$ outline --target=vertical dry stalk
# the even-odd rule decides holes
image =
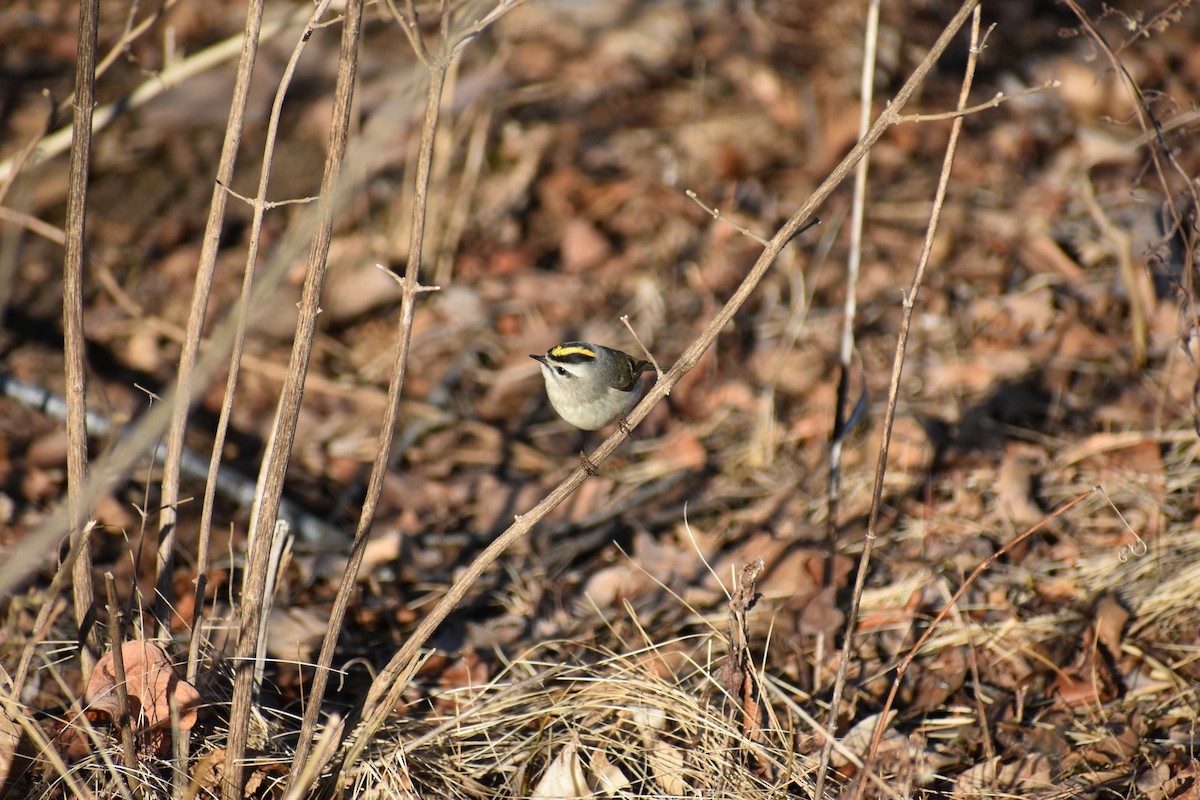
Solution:
[[[180,473],[185,430],[192,400],[193,382],[208,303],[210,297],[227,197],[224,187],[231,181],[242,134],[252,72],[257,54],[264,2],[260,0],[251,0],[248,6],[245,28],[232,101],[207,220],[190,306],[186,337],[181,349],[176,395],[166,438],[167,453],[164,464],[160,507],[155,610],[160,637],[169,635],[171,592],[177,517],[175,506],[178,501]]]
[[[832,738],[836,732],[838,710],[844,689],[865,582],[877,534],[883,487],[892,430],[913,309],[925,275],[939,223],[964,118],[958,116],[953,122],[922,250],[908,290],[903,297],[901,322],[897,341],[879,450],[866,536],[847,615],[844,641],[827,724],[828,733],[822,749],[822,756],[817,778],[817,797],[821,796],[828,769]],[[965,109],[973,81],[979,50],[980,9],[976,7],[973,14],[967,65],[957,106],[958,111]],[[880,738],[887,717],[885,712],[876,727],[875,736]],[[868,759],[866,770],[873,769]],[[860,791],[866,785],[859,782]]]
[[[850,235],[851,241],[847,266],[846,291],[839,358],[840,368],[831,441],[827,497],[828,511],[826,527],[825,580],[833,582],[833,567],[837,553],[837,536],[840,501],[841,476],[840,469],[842,450],[846,435],[850,378],[855,350],[854,337],[857,303],[857,288],[861,264],[862,232],[865,213],[865,201],[870,154],[868,152],[856,168]],[[864,51],[860,88],[860,137],[868,128],[873,102],[873,91],[878,38],[879,0],[871,0],[864,36]],[[836,712],[831,710],[827,724],[830,735],[824,739],[814,792],[816,797],[822,797],[832,749],[832,734],[835,727]],[[834,693],[837,698],[840,692],[836,679]],[[844,670],[839,668],[839,676],[844,675]]]
[[[89,529],[84,527],[89,507],[85,494],[88,472],[88,452],[86,422],[86,377],[83,320],[83,261],[87,189],[91,151],[99,0],[81,2],[80,10],[72,146],[69,172],[64,267],[64,324],[68,449],[68,504],[72,537],[86,537]],[[80,630],[81,664],[84,674],[89,674],[96,663],[91,642],[93,638],[86,629],[86,621],[94,602],[91,552],[87,540],[79,542],[79,555],[73,566],[73,589],[75,618]]]
[[[32,633],[25,643],[13,685],[20,687],[24,686],[37,648],[45,639],[49,632],[56,605],[59,601],[59,595],[70,579],[69,575],[97,522],[93,519],[88,521],[77,535],[72,537],[71,547],[53,578],[44,600],[32,627]]]
[[[318,218],[308,261],[288,374],[282,387],[275,425],[260,473],[261,494],[252,514],[250,548],[247,560],[247,576],[242,598],[231,714],[222,791],[224,800],[241,799],[246,744],[250,719],[254,670],[251,658],[257,649],[259,624],[273,531],[280,503],[286,469],[294,439],[325,274],[337,193],[348,137],[361,34],[362,0],[348,2],[344,14],[338,73]]]
[[[109,616],[109,635],[113,657],[114,687],[118,709],[118,726],[120,730],[125,762],[131,774],[136,774],[137,756],[130,715],[128,686],[123,653],[122,610],[118,602],[114,574],[109,571],[104,574]],[[117,780],[124,781],[123,776],[118,773]]]
[[[269,120],[257,194],[255,198],[242,289],[231,351],[225,390],[212,448],[201,513],[194,594],[194,607],[186,673],[188,682],[195,684],[199,669],[200,648],[204,638],[201,625],[210,556],[212,525],[219,470],[231,417],[246,333],[249,326],[252,306],[252,291],[265,211],[267,192],[283,104],[294,73],[314,26],[326,12],[331,0],[321,0],[311,15],[303,33],[294,48],[276,92]],[[190,742],[190,731],[185,731],[177,738],[180,751],[179,764],[186,765]]]
[[[138,463],[142,463],[161,439],[176,403],[176,392],[173,388],[160,402],[154,405],[123,433],[115,445],[92,462],[90,478],[84,490],[88,504],[126,478]],[[0,563],[0,593],[9,591],[30,572],[70,529],[70,516],[64,504],[20,540]],[[263,300],[277,290],[291,264],[303,253],[316,218],[316,213],[307,213],[291,227],[259,271],[255,281],[254,298],[249,304],[252,319],[257,318],[268,304]],[[191,383],[199,387],[226,364],[234,336],[236,320],[228,316],[218,323],[206,340],[206,347],[198,362]],[[264,27],[264,36],[277,33],[297,20],[295,12]],[[80,539],[76,539],[66,560],[74,561]],[[341,187],[339,191],[342,197],[353,187]],[[155,79],[154,86],[163,81]]]
[[[847,265],[846,288],[839,356],[840,370],[831,452],[828,490],[829,508],[827,536],[830,550],[828,557],[832,560],[836,543],[837,511],[840,494],[840,462],[846,423],[846,406],[855,347],[854,338],[857,304],[857,287],[861,264],[862,236],[865,212],[867,180],[870,157],[868,152],[858,164],[855,171],[854,194],[850,228],[851,240]],[[878,35],[880,0],[871,0],[864,35],[864,53],[860,86],[860,137],[865,135],[870,126]]]

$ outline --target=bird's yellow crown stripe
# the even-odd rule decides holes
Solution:
[[[565,358],[574,355],[580,355],[591,358],[596,358],[596,353],[592,350],[583,346],[573,345],[561,345],[553,348],[550,352],[551,356],[557,358]]]

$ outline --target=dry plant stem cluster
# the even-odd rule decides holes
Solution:
[[[938,226],[964,118],[958,115],[953,122],[922,250],[909,288],[903,299],[902,313],[881,437],[866,536],[855,579],[837,676],[834,687],[827,727],[828,735],[823,744],[821,762],[817,777],[817,796],[821,797],[828,770],[832,737],[836,732],[837,718],[854,643],[854,636],[874,544],[877,537],[884,479],[909,330],[914,306],[925,275]],[[959,110],[965,108],[972,84],[980,50],[980,8],[975,8],[973,12],[967,65],[957,106]],[[886,712],[880,715],[874,736],[879,737],[887,719]],[[872,765],[867,758],[866,770],[872,770]],[[866,784],[858,783],[860,793]]]
[[[747,276],[721,310],[698,337],[627,416],[629,431],[637,426],[649,413],[693,367],[754,290],[781,251],[889,127],[895,123],[901,111],[978,4],[978,0],[966,0],[886,110],[881,114],[869,131],[842,160],[826,179],[771,239]],[[353,765],[384,723],[418,665],[420,649],[474,583],[499,556],[574,492],[588,476],[582,464],[530,511],[522,515],[484,550],[423,620],[409,639],[380,673],[362,708],[363,722],[355,732],[355,739],[341,760],[343,770]],[[619,427],[589,458],[597,467],[608,459],[629,435]]]
[[[414,204],[410,232],[409,257],[401,284],[402,302],[397,343],[384,418],[377,443],[376,454],[348,563],[332,607],[330,621],[318,659],[291,773],[289,791],[300,791],[307,787],[297,782],[318,773],[334,754],[334,747],[329,747],[313,759],[309,758],[339,632],[351,601],[388,467],[399,414],[399,402],[406,370],[417,296],[437,288],[422,286],[419,281],[423,250],[431,167],[440,111],[448,73],[464,47],[483,30],[520,3],[508,1],[497,4],[488,14],[451,39],[449,3],[442,3],[440,32],[443,51],[431,54],[420,32],[415,10],[410,2],[403,11],[389,3],[395,18],[408,37],[418,57],[429,71],[429,84],[415,179]],[[352,720],[343,725],[334,740],[341,741],[349,731]],[[419,630],[410,641],[425,641],[432,629],[422,637]],[[357,742],[367,741],[371,735],[358,731]],[[402,689],[408,678],[395,682]],[[466,589],[473,581],[460,581]],[[363,709],[372,708],[369,697]],[[379,725],[387,718],[384,712],[379,719]],[[341,763],[354,763],[352,756]],[[372,717],[367,713],[368,726]]]
[[[222,406],[214,436],[201,514],[194,611],[187,671],[187,681],[194,683],[198,672],[200,644],[204,639],[200,630],[210,552],[212,521],[222,456],[233,408],[233,403],[243,355],[245,337],[249,324],[254,273],[258,258],[264,216],[267,206],[266,199],[283,102],[300,57],[309,39],[310,32],[327,10],[330,0],[324,0],[317,4],[303,34],[294,48],[275,95],[269,120],[257,193],[251,201],[253,212],[240,303]]]
[[[264,5],[263,0],[251,0],[248,6],[244,33],[233,94],[205,228],[189,312],[186,337],[181,349],[177,380],[177,393],[166,438],[167,454],[164,465],[160,508],[155,611],[160,637],[169,635],[171,589],[173,573],[177,520],[175,506],[179,500],[180,469],[185,434],[193,393],[193,381],[209,299],[211,295],[221,231],[225,216],[227,197],[222,187],[231,181],[243,131],[251,76],[256,59]]]
[[[143,462],[147,453],[153,451],[168,425],[176,403],[176,392],[172,391],[143,414],[134,425],[123,432],[116,445],[92,462],[90,476],[85,488],[85,500],[88,505],[129,475],[136,465]],[[0,565],[0,592],[10,591],[28,572],[70,529],[70,516],[65,505],[56,510],[16,545]],[[266,304],[260,301],[277,290],[284,278],[287,269],[302,253],[317,216],[313,213],[304,216],[293,225],[262,267],[255,282],[254,298],[249,304],[252,322]],[[216,326],[206,340],[206,346],[193,374],[191,386],[202,385],[224,366],[234,338],[236,319],[226,317]],[[75,541],[64,562],[64,569],[69,570],[84,540]],[[343,198],[353,190],[353,186],[338,186],[338,195]],[[277,27],[271,24],[268,29],[273,32]]]
[[[432,61],[422,58],[430,70],[425,117],[418,156],[413,217],[411,223],[409,257],[401,284],[403,293],[397,345],[394,357],[385,415],[377,441],[376,452],[351,552],[331,610],[330,620],[317,662],[292,767],[289,790],[303,791],[302,771],[308,764],[338,636],[352,598],[390,458],[391,446],[397,428],[400,395],[405,375],[417,295],[435,288],[420,286],[419,277],[427,209],[430,167],[449,58]],[[414,34],[408,25],[403,25],[411,40]],[[326,751],[324,760],[332,753]]]
[[[258,634],[263,607],[260,601],[266,591],[268,562],[289,456],[293,445],[308,364],[311,353],[330,244],[339,183],[349,135],[354,84],[357,73],[363,2],[351,0],[345,8],[337,79],[325,167],[321,185],[321,199],[302,292],[288,375],[282,388],[275,423],[260,474],[261,493],[252,514],[246,576],[241,607],[233,692],[222,793],[225,800],[236,800],[242,796],[244,758],[252,709],[251,698],[254,674],[252,658],[258,648]]]

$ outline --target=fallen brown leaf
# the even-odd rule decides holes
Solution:
[[[165,650],[156,643],[145,641],[130,641],[121,646],[134,733],[149,736],[150,748],[158,753],[167,742],[164,730],[171,722],[170,700],[175,700],[179,709],[179,729],[188,730],[195,724],[201,698],[194,686],[179,678]],[[118,716],[115,670],[113,656],[110,651],[100,659],[91,673],[84,695],[84,702],[89,711],[102,712],[116,720]]]

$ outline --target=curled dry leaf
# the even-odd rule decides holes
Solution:
[[[689,788],[684,776],[686,760],[684,751],[660,739],[656,738],[648,743],[647,761],[653,773],[655,781],[662,790],[669,795],[682,796],[689,794]]]
[[[881,724],[881,715],[873,714],[857,722],[842,738],[842,748],[835,750],[830,762],[840,769],[847,767],[851,761],[844,755],[847,751],[861,758],[867,754],[877,725]],[[889,726],[898,713],[893,709],[888,714],[882,725]],[[889,727],[887,733],[896,734]]]
[[[1021,445],[1010,445],[1006,450],[996,477],[995,487],[998,507],[1001,513],[1022,528],[1032,525],[1041,520],[1044,515],[1034,499],[1033,493],[1039,455],[1034,448]]]
[[[1104,593],[1095,604],[1093,612],[1097,640],[1104,646],[1108,653],[1115,662],[1120,659],[1124,628],[1131,615],[1120,602],[1118,598],[1111,593]]]
[[[997,785],[1001,786],[1014,796],[1024,793],[1035,794],[1054,787],[1051,761],[1042,755],[1024,756],[1013,763],[1002,763],[998,756],[979,763],[963,772],[957,777],[951,797],[955,800],[964,800],[993,796]]]
[[[199,691],[178,676],[165,650],[156,643],[144,641],[130,641],[121,646],[134,733],[159,732],[170,725],[170,700],[174,697],[179,710],[179,725],[182,730],[188,730],[195,724],[200,700]],[[115,720],[118,716],[115,668],[111,651],[101,658],[92,673],[83,697],[89,710],[106,713]],[[151,743],[156,750],[165,744],[165,737],[157,734]]]
[[[579,756],[577,745],[571,741],[559,753],[549,766],[541,779],[531,792],[530,797],[536,800],[548,800],[560,798],[590,798],[594,796],[588,788]]]
[[[602,746],[592,755],[590,767],[591,774],[599,792],[607,797],[619,796],[631,786],[629,779],[619,767],[608,757],[606,749]]]

